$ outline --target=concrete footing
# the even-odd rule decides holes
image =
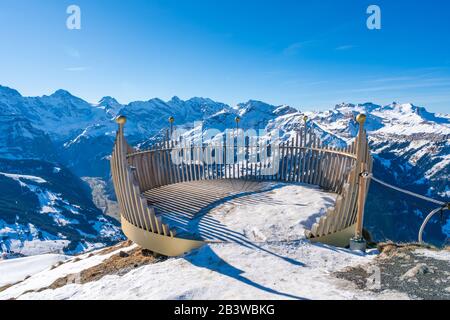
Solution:
[[[361,251],[365,252],[367,247],[367,243],[364,238],[351,238],[350,241],[350,249],[353,251]]]

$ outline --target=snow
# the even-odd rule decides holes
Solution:
[[[26,188],[35,193],[39,201],[40,205],[40,213],[51,215],[57,225],[61,226],[65,226],[69,224],[79,224],[78,220],[72,219],[68,219],[63,215],[59,209],[55,208],[57,203],[68,203],[62,199],[60,194],[56,194],[39,186],[31,184],[24,183],[23,180],[27,181],[31,181],[36,183],[41,184],[47,183],[47,181],[39,177],[27,175],[11,174],[4,173],[0,172],[0,174],[19,182],[22,188]],[[68,209],[73,212],[77,211],[69,205],[67,205]]]
[[[450,198],[450,187],[447,185],[445,188],[445,190],[443,192],[439,193],[440,196],[444,198]]]
[[[436,164],[430,169],[425,173],[425,177],[428,179],[432,178],[435,175],[446,167],[450,164],[450,154],[443,155],[445,156],[440,157],[440,162],[439,162]]]
[[[415,253],[420,255],[426,257],[430,258],[444,261],[448,261],[450,264],[450,251],[448,250],[442,250],[438,251],[432,250],[419,249],[415,250]]]
[[[13,284],[23,280],[28,277],[47,269],[53,265],[58,262],[67,260],[69,257],[64,255],[54,254],[46,254],[44,255],[40,255],[28,257],[9,260],[0,261],[0,287],[10,284]]]
[[[429,121],[425,116],[421,114],[420,108],[416,107],[409,103],[404,104],[394,104],[380,108],[371,112],[372,115],[385,119],[386,125],[375,132],[400,135],[409,135],[419,133],[450,134],[450,126],[448,120],[446,125]]]
[[[361,256],[345,251],[339,251],[326,247],[306,244],[292,247],[264,246],[257,250],[234,244],[218,244],[204,247],[182,258],[173,258],[163,262],[145,266],[132,271],[122,276],[107,276],[98,281],[82,284],[72,284],[53,290],[47,290],[37,293],[29,293],[22,295],[19,299],[168,299],[239,299],[243,300],[254,299],[336,299],[375,298],[374,294],[359,292],[351,285],[331,276],[330,273],[346,266],[369,260],[372,256]],[[10,297],[15,288],[10,288],[0,298]]]
[[[68,251],[67,247],[71,243],[71,239],[63,238],[59,235],[55,236],[57,229],[53,235],[43,230],[40,226],[24,223],[22,221],[8,224],[0,218],[0,251],[9,256],[13,256],[18,254],[27,256],[48,253],[63,253],[65,249],[67,253],[77,253],[105,246],[94,235],[85,233],[81,225],[80,220],[67,217],[65,214],[65,209],[79,216],[81,207],[70,203],[62,198],[62,195],[54,192],[48,189],[48,182],[40,177],[27,175],[4,173],[0,174],[19,182],[23,191],[26,188],[35,194],[39,202],[39,208],[37,214],[47,215],[52,218],[55,227],[65,227],[72,226],[80,228],[73,229],[86,239],[90,239],[92,241],[86,241],[82,244],[78,243],[76,249]],[[94,225],[99,237],[104,237],[113,240],[120,240],[121,234],[118,227],[109,223],[102,215],[97,215],[94,220],[90,220],[89,223]]]
[[[251,195],[229,201],[211,211],[208,215],[208,223],[213,221],[225,230],[231,230],[236,236],[230,238],[245,242],[297,240],[302,239],[305,229],[310,229],[317,218],[324,215],[327,208],[334,205],[336,195],[322,191],[315,187],[300,184],[296,185],[288,185],[280,183],[268,183],[264,188],[271,190],[258,195]],[[203,227],[207,230],[207,222],[200,221],[200,231]],[[207,232],[201,232],[202,236],[207,237]]]
[[[64,249],[69,245],[70,241],[60,239],[56,240],[40,239],[25,239],[21,237],[20,239],[9,239],[7,245],[6,243],[0,247],[4,252],[12,252],[23,255],[28,256],[39,255],[45,253],[63,253]]]
[[[0,172],[0,175],[2,175],[12,179],[19,182],[21,185],[22,186],[27,186],[21,181],[24,180],[32,181],[40,184],[47,183],[47,181],[39,177],[28,175],[13,174]]]
[[[19,223],[9,224],[0,219],[0,237],[7,240],[0,241],[0,251],[7,253],[21,254],[26,256],[43,254],[48,253],[63,253],[64,248],[70,243],[70,241],[56,237],[42,230],[38,230],[33,224],[29,223],[25,225]]]
[[[99,254],[99,251],[77,256],[66,260],[63,264],[50,270],[46,270],[33,274],[27,279],[15,285],[0,293],[0,300],[7,299],[10,297],[18,297],[25,292],[29,290],[38,290],[41,288],[51,285],[55,280],[68,275],[75,274],[99,264],[113,255],[121,251],[128,251],[134,249],[135,245],[129,246],[131,247],[114,250],[107,254]]]
[[[435,134],[446,135],[450,134],[450,120],[448,115],[442,115],[429,113],[425,108],[415,106],[410,103],[399,104],[395,103],[383,106],[369,103],[355,105],[351,104],[341,104],[336,106],[335,110],[330,110],[322,112],[311,112],[305,113],[312,119],[317,119],[324,127],[333,132],[340,134],[347,132],[354,136],[357,132],[353,130],[352,119],[359,113],[365,113],[368,117],[365,127],[370,134],[389,135],[403,135],[408,136],[418,134]]]
[[[69,261],[56,268],[36,274],[24,281],[0,293],[0,299],[16,298],[23,299],[224,299],[361,299],[405,298],[397,292],[376,293],[358,290],[352,283],[334,277],[332,273],[346,267],[370,262],[376,255],[377,251],[370,251],[366,254],[319,244],[313,244],[304,238],[303,230],[317,219],[326,208],[334,203],[335,195],[304,185],[280,185],[264,192],[239,199],[231,200],[212,210],[207,217],[208,221],[225,234],[234,235],[222,243],[214,242],[181,257],[172,258],[137,268],[123,275],[108,275],[99,280],[82,284],[75,282],[56,289],[24,293],[29,290],[37,290],[46,287],[59,278],[71,274],[76,274],[85,269],[97,264],[118,251],[105,256],[91,255],[79,256],[79,261]]]

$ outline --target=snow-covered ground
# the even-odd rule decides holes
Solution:
[[[237,198],[226,202],[210,211],[204,220],[199,222],[200,235],[208,239],[208,225],[215,224],[216,229],[227,231],[230,236],[223,237],[230,241],[235,241],[240,243],[261,242],[291,241],[304,239],[304,229],[310,229],[317,219],[324,215],[329,207],[334,206],[336,194],[325,192],[316,187],[301,184],[293,185],[278,183],[265,182],[262,188],[267,191]]]
[[[242,198],[239,203],[235,200],[215,208],[207,217],[216,221],[222,231],[235,235],[234,240],[223,243],[212,243],[181,257],[171,258],[134,269],[122,275],[108,275],[96,281],[81,284],[76,281],[53,290],[39,290],[51,285],[57,279],[72,274],[75,280],[77,273],[97,265],[121,250],[132,250],[134,246],[115,250],[105,255],[101,255],[96,252],[82,255],[67,261],[59,266],[39,272],[0,293],[0,299],[18,298],[23,299],[356,299],[405,298],[404,294],[388,291],[380,293],[359,290],[351,282],[337,278],[331,274],[346,267],[370,262],[376,255],[375,250],[364,254],[319,244],[312,244],[303,238],[303,230],[311,225],[329,205],[333,204],[335,195],[302,185],[285,185],[256,195]],[[1,266],[9,261],[0,262]]]
[[[0,262],[0,287],[2,287],[9,284],[13,284],[23,280],[28,277],[35,274],[47,269],[58,262],[63,261],[69,258],[68,256],[56,254],[47,254],[43,255],[40,255],[16,259],[13,259]]]

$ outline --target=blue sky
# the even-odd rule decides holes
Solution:
[[[393,101],[408,102],[424,106],[433,111],[450,112],[450,2],[445,0],[421,1],[374,1],[356,0],[286,1],[252,0],[242,1],[190,0],[131,0],[127,1],[109,0],[0,0],[0,84],[15,88],[25,95],[48,95],[61,87],[93,103],[106,95],[116,97],[122,104],[134,100],[147,100],[153,97],[168,99],[175,95],[184,99],[196,96],[207,97],[233,105],[253,98],[275,104],[288,104],[304,110],[327,109],[340,102],[371,102],[386,104]],[[66,26],[66,9],[71,3],[81,7],[82,30],[68,30]],[[366,9],[372,3],[381,7],[382,30],[369,30],[366,26]]]

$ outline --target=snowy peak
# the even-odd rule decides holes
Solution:
[[[358,113],[363,113],[367,115],[367,120],[365,126],[368,131],[374,134],[411,135],[418,134],[435,134],[446,135],[450,134],[450,117],[445,115],[437,115],[428,111],[423,107],[416,106],[410,103],[401,104],[396,102],[392,102],[394,103],[383,106],[371,103],[357,104],[356,105],[344,103],[337,105],[332,111],[320,112],[314,115],[315,118],[325,122],[330,130],[333,130],[347,136],[354,136],[356,133],[354,119]]]
[[[168,102],[168,104],[180,104],[184,101],[182,100],[177,96],[173,96]]]
[[[429,112],[423,107],[418,107],[410,103],[403,104],[393,103],[393,104],[373,110],[371,114],[382,119],[384,126],[376,131],[378,133],[385,134],[387,133],[401,135],[424,134],[450,134],[450,122],[448,118],[440,118]]]
[[[73,106],[77,108],[92,108],[92,105],[87,102],[84,100],[73,95],[68,91],[61,89],[59,89],[49,96],[44,96],[40,98],[45,101],[55,103],[63,103],[68,105],[69,106]]]
[[[275,106],[256,100],[250,100],[245,103],[241,103],[237,105],[239,109],[239,114],[242,116],[248,113],[254,112],[256,111],[260,113],[273,113],[276,108]]]
[[[0,84],[0,99],[3,98],[15,98],[22,97],[20,93],[16,90],[5,86],[1,86]]]
[[[34,97],[22,97],[17,91],[5,87],[1,87],[0,92],[0,114],[19,117],[29,120],[33,127],[49,133],[54,140],[63,140],[79,134],[83,129],[92,124],[108,121],[110,118],[105,111],[94,107],[89,103],[81,99],[74,96],[67,91],[63,90],[58,90],[50,96]]]
[[[268,104],[264,102],[256,100],[250,100],[245,103],[237,104],[239,116],[244,116],[248,114],[252,115],[259,114],[270,114],[278,116],[297,112],[299,111],[287,105],[273,106],[275,105]]]
[[[112,117],[116,116],[117,115],[119,110],[124,106],[118,102],[115,98],[108,96],[101,98],[97,105],[98,108],[102,109]]]
[[[51,97],[66,98],[74,98],[74,97],[71,93],[66,90],[61,89],[57,89],[52,95],[50,95]]]
[[[59,89],[49,96],[43,96],[40,100],[53,105],[63,103],[62,107],[70,108],[83,109],[92,109],[92,105],[84,100],[73,95],[69,92],[65,90]]]
[[[109,96],[105,96],[97,103],[100,105],[120,105],[116,99],[114,98]]]

